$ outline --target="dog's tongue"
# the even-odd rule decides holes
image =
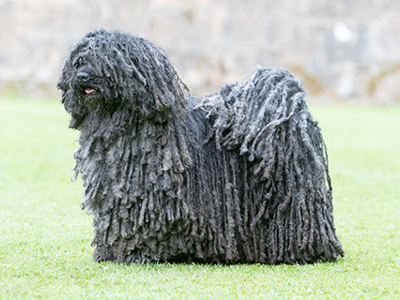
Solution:
[[[85,93],[90,94],[94,92],[94,89],[88,88],[86,90],[85,88]]]

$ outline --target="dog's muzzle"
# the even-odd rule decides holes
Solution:
[[[85,72],[79,72],[77,75],[77,79],[80,84],[82,84],[86,83],[89,79],[89,74]]]
[[[88,85],[89,79],[90,79],[90,75],[87,73],[82,71],[77,74],[77,80],[80,85],[84,88],[85,94],[93,94],[97,91],[96,90]]]

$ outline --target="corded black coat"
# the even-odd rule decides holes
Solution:
[[[162,52],[146,40],[123,33],[101,30],[88,33],[72,50],[63,70],[58,86],[63,91],[62,102],[71,116],[70,127],[80,130],[79,148],[75,153],[75,179],[81,173],[85,189],[82,207],[94,218],[94,259],[101,261],[116,261],[121,263],[164,262],[249,263],[312,263],[322,261],[333,261],[344,253],[335,232],[332,211],[332,191],[325,145],[319,128],[310,115],[304,100],[305,94],[299,82],[285,70],[258,68],[251,78],[243,83],[223,86],[218,94],[209,95],[201,101],[191,98],[187,88]]]

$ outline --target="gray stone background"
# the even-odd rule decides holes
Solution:
[[[242,81],[253,72],[256,65],[281,67],[289,70],[302,80],[309,96],[318,99],[386,103],[400,102],[400,0],[278,0],[134,0],[0,0],[0,94],[14,91],[22,95],[32,97],[59,97],[55,87],[63,64],[71,46],[87,32],[98,28],[117,29],[144,37],[165,50],[183,80],[189,87],[193,94],[198,96],[217,91],[222,84]]]

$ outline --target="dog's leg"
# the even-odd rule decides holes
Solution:
[[[94,249],[92,256],[93,255],[94,260],[98,262],[113,261],[115,260],[113,253],[112,247],[109,246],[99,245]]]
[[[278,69],[259,69],[252,78],[242,84],[223,86],[219,94],[206,97],[198,107],[207,111],[214,131],[215,142],[220,151],[236,151],[247,160],[247,169],[238,171],[247,174],[248,179],[246,183],[248,195],[244,200],[242,209],[247,213],[243,218],[248,220],[249,227],[245,230],[246,239],[255,258],[255,262],[280,263],[312,263],[320,261],[333,261],[344,252],[336,235],[333,222],[332,205],[332,190],[328,167],[327,152],[320,129],[309,113],[304,99],[305,95],[300,83],[286,71]],[[232,170],[230,176],[241,176]],[[235,224],[240,229],[241,224]]]

